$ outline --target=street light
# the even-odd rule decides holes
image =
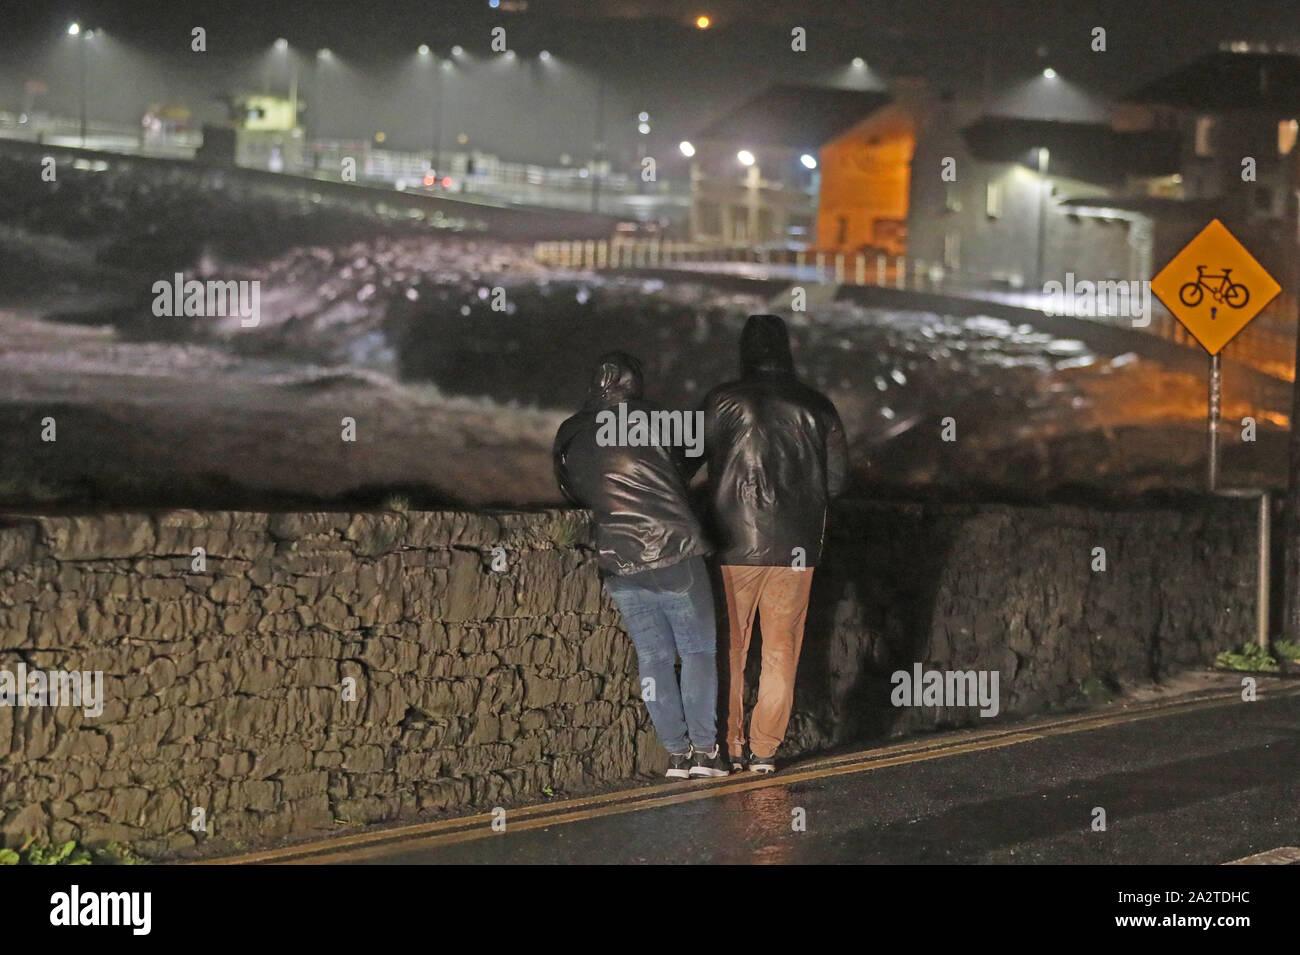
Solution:
[[[542,50],[539,54],[539,60],[543,62],[548,62],[551,58],[551,54],[546,50]]]
[[[83,30],[78,22],[72,22],[67,29],[67,34],[72,37],[77,38],[79,66],[79,127],[80,145],[85,148],[87,140],[87,51],[86,47],[87,41],[94,35],[92,30]]]
[[[439,70],[435,68],[432,73],[434,106],[432,118],[433,124],[431,140],[432,153],[431,164],[436,175],[442,170],[441,156],[442,123],[444,82],[439,74]],[[430,56],[430,47],[426,44],[421,44],[417,51],[422,58]],[[445,69],[451,68],[451,60],[444,60],[441,65]],[[430,64],[436,66],[438,58],[434,57]]]
[[[312,138],[319,141],[324,141],[324,105],[327,100],[325,93],[325,75],[322,68],[333,62],[333,53],[327,48],[322,48],[317,51],[313,72],[314,100],[318,105],[312,107],[309,113],[311,120]]]
[[[852,66],[856,69],[863,69],[867,66],[865,60],[861,57],[855,57],[852,61]]]
[[[742,149],[737,154],[737,158],[741,165],[746,167],[745,181],[747,216],[742,233],[733,226],[733,235],[728,238],[742,238],[748,241],[757,241],[760,206],[760,194],[761,175],[755,156],[750,150]]]
[[[1050,159],[1050,150],[1046,147],[1039,147],[1037,151],[1038,155],[1038,173],[1040,181],[1038,228],[1038,243],[1036,261],[1036,275],[1037,283],[1041,288],[1044,278],[1045,236],[1047,223],[1046,218],[1046,206],[1050,185],[1047,175]]]
[[[591,166],[592,178],[592,200],[591,211],[598,214],[599,210],[603,163],[605,156],[605,111],[606,83],[603,71],[597,73],[595,132],[596,136],[593,151],[593,157]]]
[[[690,158],[694,156],[696,151],[692,143],[688,141],[682,141],[679,145],[679,150],[686,158]]]
[[[712,22],[710,17],[706,15],[701,15],[696,18],[695,24],[699,30],[706,30],[710,27]]]
[[[809,170],[815,170],[818,164],[817,159],[812,155],[808,153],[804,153],[800,158],[800,161],[805,168]]]
[[[1055,79],[1057,75],[1056,71],[1050,67],[1043,69],[1042,76],[1047,79]]]
[[[294,127],[298,125],[298,69],[296,60],[290,51],[289,42],[284,38],[277,38],[273,44],[273,49],[276,54],[285,56],[288,73],[288,95],[291,105],[291,114]],[[272,66],[268,62],[266,72],[266,93],[271,93],[271,80]]]

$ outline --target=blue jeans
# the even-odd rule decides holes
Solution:
[[[711,752],[716,742],[717,673],[716,662],[716,625],[711,584],[703,558],[693,557],[668,567],[624,576],[607,576],[604,583],[623,617],[624,624],[637,650],[642,696],[663,746],[671,753],[685,753],[692,744],[698,749]],[[682,660],[680,688],[674,667],[677,656]]]

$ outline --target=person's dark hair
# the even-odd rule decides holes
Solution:
[[[640,398],[643,393],[643,376],[641,363],[633,356],[621,350],[614,350],[606,353],[599,357],[589,385],[588,403],[608,403]]]
[[[778,316],[770,314],[756,314],[750,316],[743,330],[740,341],[741,370],[743,376],[758,371],[793,371],[794,366],[789,344],[788,332],[784,321]]]

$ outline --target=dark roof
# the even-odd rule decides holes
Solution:
[[[818,149],[872,114],[892,99],[888,93],[880,90],[860,90],[830,87],[789,85],[775,85],[767,89],[706,127],[696,137],[702,141],[716,141],[755,146],[782,146],[794,149]]]
[[[1168,218],[1179,215],[1200,220],[1223,208],[1225,203],[1220,199],[1183,199],[1153,196],[1130,196],[1126,197],[1083,197],[1064,200],[1059,204],[1064,207],[1098,208],[1122,210],[1143,213],[1156,218]]]
[[[972,154],[977,158],[991,161],[1014,162],[1036,168],[1038,147],[1049,149],[1049,173],[1096,183],[1120,182],[1127,175],[1151,176],[1176,173],[1179,168],[1179,141],[1176,131],[1117,132],[1105,123],[1069,122],[985,116],[961,131]]]
[[[1300,108],[1300,56],[1283,53],[1237,53],[1221,51],[1206,55],[1124,97],[1126,102],[1159,104],[1205,110],[1226,109],[1249,109],[1294,111]]]
[[[1106,99],[1058,75],[1051,79],[1038,75],[1001,90],[987,102],[982,110],[983,114],[1010,118],[1081,123],[1107,123],[1112,112]]]

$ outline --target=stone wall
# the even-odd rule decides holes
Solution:
[[[929,728],[986,722],[972,709],[900,709],[889,706],[891,673],[920,662],[928,669],[997,671],[1000,676],[1000,717],[1031,714],[1062,705],[1092,702],[1126,685],[1160,679],[1177,671],[1209,665],[1218,651],[1254,640],[1256,623],[1258,502],[1215,498],[1166,507],[1118,508],[908,505],[852,503],[841,505],[830,527],[826,558],[816,577],[786,750],[803,752]],[[1104,549],[1105,571],[1094,571],[1095,547]]]
[[[212,838],[230,840],[393,819],[423,811],[511,805],[552,792],[572,793],[661,770],[664,761],[639,698],[634,655],[597,577],[586,513],[276,513],[170,511],[151,514],[9,517],[0,520],[0,670],[103,670],[105,707],[95,719],[72,707],[0,707],[0,840],[11,846],[30,834],[89,842],[128,841],[150,854],[192,845],[192,810],[203,808]],[[888,673],[920,661],[929,668],[998,669],[1004,717],[1072,700],[1087,683],[1144,679],[1208,662],[1216,650],[1250,638],[1254,609],[1254,504],[1216,501],[1175,509],[1101,510],[846,504],[836,513],[826,566],[818,569],[787,755],[938,725],[980,720],[973,712],[891,708]],[[1093,572],[1091,551],[1106,547],[1107,570]]]

